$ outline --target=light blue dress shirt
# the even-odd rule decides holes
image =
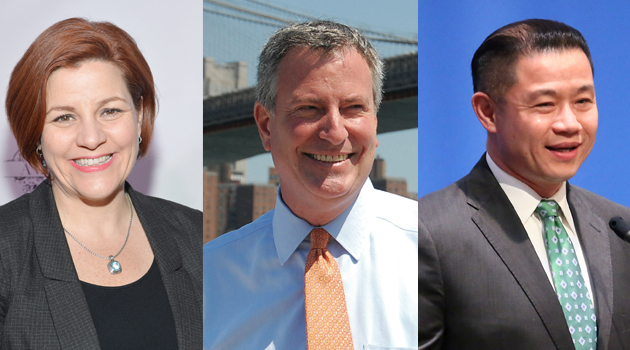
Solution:
[[[278,196],[275,209],[265,214],[252,223],[209,242],[204,247],[204,349],[247,350],[267,349],[286,350],[306,350],[306,331],[304,301],[304,273],[306,258],[310,248],[310,232],[314,227],[294,215]],[[332,236],[328,248],[339,266],[343,282],[354,346],[356,350],[377,349],[417,349],[417,304],[417,258],[417,202],[399,196],[375,190],[368,178],[356,201],[343,213],[324,227]]]

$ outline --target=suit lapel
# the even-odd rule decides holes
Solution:
[[[613,305],[613,285],[611,256],[609,235],[605,233],[608,229],[607,223],[602,219],[593,215],[589,204],[576,188],[567,185],[567,197],[574,220],[587,265],[592,288],[595,295],[596,310],[598,330],[598,350],[608,349],[608,342],[610,337]]]
[[[177,229],[161,216],[157,215],[149,198],[142,195],[127,186],[127,188],[141,223],[146,233],[157,261],[162,280],[169,300],[175,323],[179,349],[185,349],[201,347],[202,321],[201,295],[197,295],[201,287],[195,288],[193,280],[182,266],[182,257],[180,253],[180,246],[175,238]],[[191,302],[199,299],[199,303]],[[199,338],[199,343],[194,342]]]
[[[43,279],[50,313],[62,349],[99,349],[98,337],[94,328],[90,312],[81,287],[63,231],[50,185],[42,184],[37,190],[33,192],[29,202],[31,216],[33,220],[34,230],[34,242],[37,258]]]
[[[488,166],[484,155],[465,180],[465,189],[469,204],[473,209],[472,219],[514,277],[534,307],[558,349],[574,350],[574,348],[561,307],[557,301],[557,297],[539,260],[526,232],[509,200],[492,174]]]

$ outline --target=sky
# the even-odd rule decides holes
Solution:
[[[263,0],[267,3],[314,17],[335,20],[353,26],[410,37],[417,37],[418,21],[417,22],[418,4],[417,0],[399,0],[390,2],[375,0],[366,1],[358,0],[343,1],[333,0],[308,1],[304,0],[287,1],[283,0]],[[242,30],[229,24],[229,36],[223,31],[226,25],[209,21],[218,17],[204,12],[204,56],[209,55],[217,58],[217,62],[223,63],[236,60],[232,57],[251,56],[254,62],[266,40],[276,29],[260,26],[260,31],[252,31],[249,23]],[[380,143],[376,153],[387,161],[387,177],[403,177],[407,179],[409,191],[416,192],[418,187],[417,178],[418,165],[417,142],[418,129],[412,129],[377,135]],[[249,159],[247,181],[255,183],[267,183],[267,168],[273,165],[270,154],[264,154]],[[375,44],[384,57],[401,52],[410,52],[409,47],[399,48]],[[257,9],[261,7],[243,0],[236,0],[229,3]],[[256,67],[253,65],[249,67],[251,84],[255,83],[254,74]],[[231,47],[218,53],[213,47]],[[281,13],[277,13],[278,16],[287,17]]]
[[[593,150],[577,174],[570,182],[626,206],[630,206],[630,187],[627,182],[630,171],[630,145],[627,141],[630,130],[630,47],[630,3],[619,1],[598,2],[582,1],[512,1],[464,0],[453,6],[449,2],[427,1],[421,0],[419,8],[419,116],[419,197],[442,188],[466,175],[485,151],[486,134],[473,113],[470,102],[473,92],[470,74],[470,61],[475,51],[485,38],[495,30],[509,23],[530,18],[554,19],[575,27],[584,35],[590,48],[594,64],[596,96],[599,114],[598,134]]]

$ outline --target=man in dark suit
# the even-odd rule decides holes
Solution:
[[[421,198],[419,202],[419,340],[421,349],[527,349],[630,349],[630,303],[627,298],[630,286],[630,245],[620,240],[607,225],[612,216],[630,217],[630,210],[567,182],[577,171],[591,150],[595,139],[598,117],[590,52],[580,32],[564,24],[546,20],[527,20],[502,27],[486,38],[473,57],[472,66],[474,93],[472,100],[473,109],[487,133],[487,152],[467,176],[444,189]]]

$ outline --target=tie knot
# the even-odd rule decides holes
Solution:
[[[542,200],[538,205],[535,211],[537,213],[543,218],[554,217],[558,216],[558,212],[557,211],[559,207],[556,201],[552,200]]]
[[[330,235],[325,229],[321,228],[316,228],[312,230],[310,234],[311,238],[311,245],[310,249],[325,249],[327,246],[330,236]]]

